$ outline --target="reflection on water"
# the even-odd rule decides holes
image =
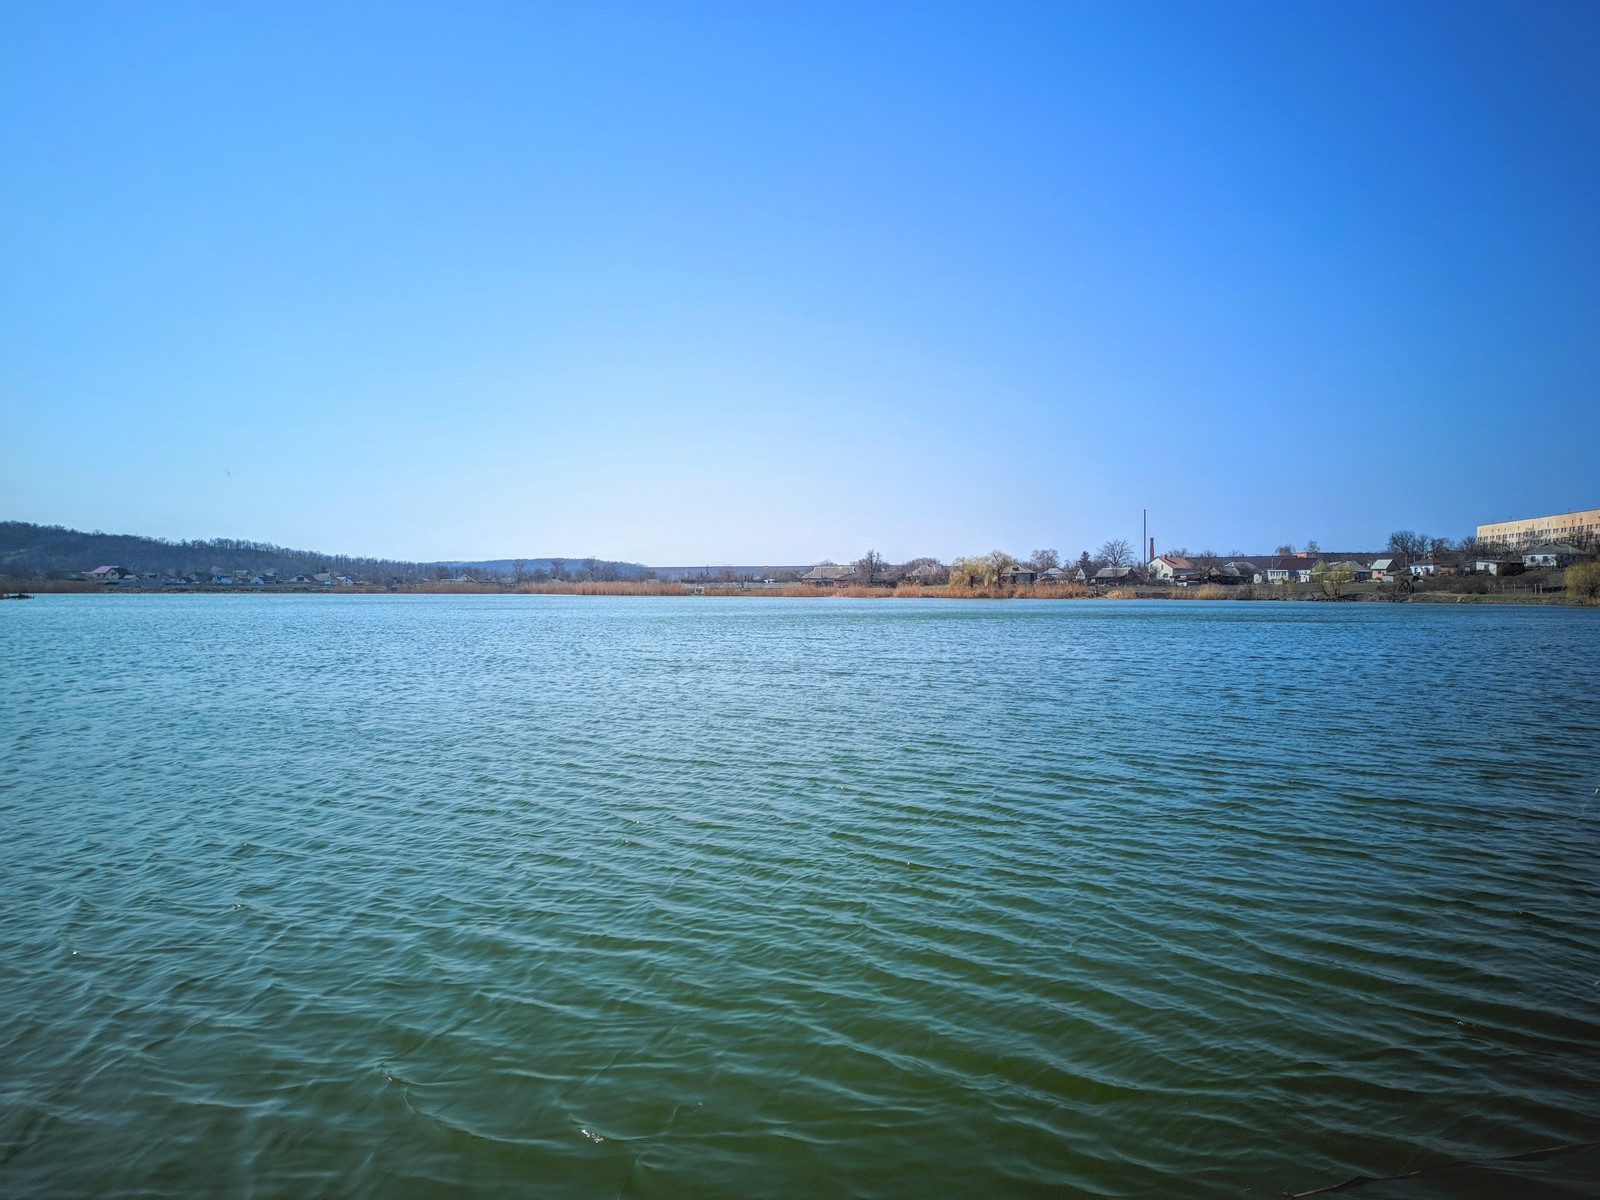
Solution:
[[[1590,611],[1402,606],[479,597],[47,597],[0,612],[0,881],[0,1090],[0,1188],[10,1194],[716,1196],[1247,1196],[1595,1137],[1600,1115],[1600,619]],[[1388,1185],[1388,1196],[1595,1195],[1600,1166],[1595,1156]]]

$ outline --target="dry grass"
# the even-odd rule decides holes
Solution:
[[[686,594],[683,584],[653,580],[630,580],[626,581],[596,581],[526,582],[519,584],[484,582],[427,581],[400,585],[396,590],[404,593],[476,595],[504,594],[553,595],[612,595],[677,596]]]
[[[1074,599],[1089,598],[1095,595],[1093,589],[1085,585],[1070,582],[1060,583],[1039,583],[1018,588],[1014,594],[1019,598],[1054,599]]]
[[[490,590],[508,590],[516,594],[610,596],[679,596],[687,594],[682,583],[654,580],[628,580],[624,581],[599,581],[526,583],[513,585],[508,588],[494,588]]]
[[[940,587],[927,587],[911,593],[941,598],[962,599],[1077,599],[1093,597],[1096,593],[1092,589],[1078,583],[1041,583],[1029,585],[1008,586],[1002,585],[970,587],[951,585]]]

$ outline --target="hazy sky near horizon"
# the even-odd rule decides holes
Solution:
[[[1142,507],[1161,548],[1377,547],[1398,526],[1458,537],[1479,521],[1600,504],[1600,6],[1593,3],[1118,3],[14,4],[0,8],[0,517],[174,537],[232,536],[409,559],[591,554],[661,565],[1012,551],[1137,539]]]

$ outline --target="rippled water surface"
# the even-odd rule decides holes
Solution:
[[[1600,1136],[1600,612],[1515,607],[481,597],[84,596],[0,606],[0,1192],[10,1195],[730,1197],[1257,1196]],[[1373,1186],[1369,1196],[1596,1196],[1600,1153]]]

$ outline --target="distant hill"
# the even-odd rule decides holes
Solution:
[[[129,534],[112,534],[11,521],[0,522],[0,574],[27,578],[90,571],[101,565],[120,565],[138,573],[188,574],[208,572],[215,568],[252,572],[275,570],[284,575],[325,570],[372,578],[417,578],[425,574],[422,564],[282,547],[273,544],[226,538],[177,542]]]
[[[597,559],[589,556],[485,560],[450,560],[422,563],[281,547],[274,544],[227,538],[175,541],[138,535],[74,530],[62,526],[0,521],[0,575],[23,578],[41,578],[91,571],[102,565],[119,565],[140,574],[205,574],[213,570],[254,573],[273,569],[283,576],[326,570],[365,579],[432,579],[443,569],[494,577],[513,577],[519,561],[526,576],[561,574],[602,579],[628,579],[644,577],[650,569],[642,564]]]

